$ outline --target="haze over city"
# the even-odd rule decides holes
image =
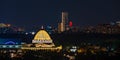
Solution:
[[[57,27],[59,21],[60,23],[61,19],[61,12],[63,11],[67,11],[69,15],[69,20],[73,21],[73,24],[76,25],[82,26],[89,25],[96,25],[102,23],[108,23],[118,21],[120,20],[120,7],[119,1],[115,0],[98,0],[100,1],[92,0],[60,0],[28,0],[1,0],[0,3],[0,22],[3,23],[9,23],[15,26],[22,27],[28,30],[30,30],[37,27],[41,27],[41,25],[52,25],[56,27]]]

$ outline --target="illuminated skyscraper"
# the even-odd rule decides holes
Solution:
[[[58,24],[58,31],[61,32],[65,31],[68,26],[69,26],[68,23],[68,13],[66,12],[62,12],[62,19],[61,23]]]
[[[66,12],[62,12],[62,24],[63,30],[61,31],[65,31],[68,25],[68,13]]]

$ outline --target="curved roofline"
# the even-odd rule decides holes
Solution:
[[[42,29],[38,31],[34,37],[33,41],[34,40],[52,40],[49,34],[43,29]]]

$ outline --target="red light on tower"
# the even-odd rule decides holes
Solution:
[[[72,27],[73,24],[71,20],[69,23],[70,28],[71,27]]]

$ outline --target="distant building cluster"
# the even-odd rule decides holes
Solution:
[[[82,31],[88,33],[98,33],[109,34],[113,34],[120,33],[120,23],[117,22],[113,24],[99,24],[95,26],[89,26],[82,28]]]
[[[86,27],[73,26],[73,25],[72,21],[69,21],[68,16],[68,12],[62,12],[62,16],[61,20],[62,18],[61,23],[58,23],[58,27],[57,32],[59,33],[67,31],[75,32],[79,32],[92,33],[98,33],[109,34],[120,33],[120,21],[114,22],[116,23],[103,24],[99,24],[95,26],[84,26]]]
[[[48,33],[51,34],[65,32],[77,32],[92,33],[96,33],[111,34],[117,34],[115,33],[119,34],[120,32],[120,21],[118,21],[114,23],[112,22],[113,23],[103,24],[99,24],[95,26],[90,26],[90,25],[82,27],[78,26],[73,26],[73,22],[69,20],[71,19],[67,18],[69,17],[68,14],[68,12],[62,12],[61,15],[61,22],[58,23],[58,27],[56,28],[53,26],[49,26],[51,25],[46,26],[46,28],[45,28]],[[19,32],[23,32],[26,30],[24,28],[14,27],[16,26],[11,26],[11,24],[0,23],[0,33],[14,33]],[[35,34],[35,31],[33,31],[29,33],[34,34]],[[25,33],[27,34],[30,32]]]
[[[25,30],[23,28],[19,28],[17,27],[11,26],[11,24],[0,23],[0,33],[12,33],[21,32]]]

